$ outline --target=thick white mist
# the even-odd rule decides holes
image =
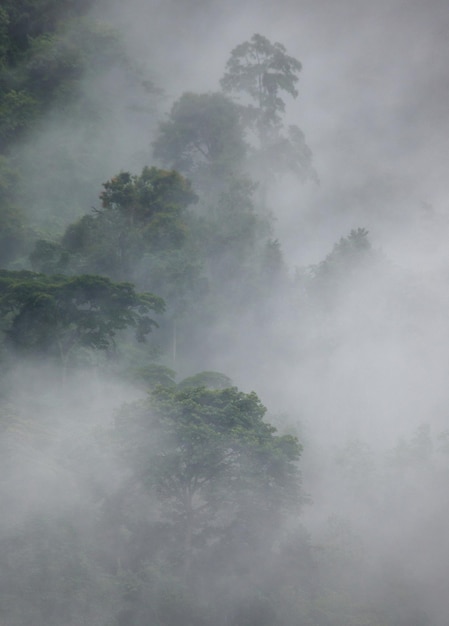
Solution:
[[[337,304],[330,311],[315,310],[298,291],[295,302],[281,289],[273,295],[269,333],[254,325],[251,313],[233,329],[234,340],[212,354],[200,351],[205,366],[227,372],[237,384],[256,389],[269,406],[288,413],[287,423],[299,420],[306,444],[303,464],[305,485],[315,502],[304,514],[318,543],[326,536],[327,520],[335,515],[348,522],[365,550],[365,580],[373,601],[390,597],[385,578],[392,581],[392,603],[401,601],[400,580],[405,594],[414,593],[435,624],[444,624],[444,592],[439,581],[447,576],[443,529],[446,510],[440,482],[447,471],[447,462],[438,449],[438,435],[447,428],[449,326],[447,320],[449,258],[447,252],[446,186],[447,67],[446,36],[449,14],[445,3],[387,2],[322,2],[238,3],[190,3],[184,12],[171,3],[157,4],[135,3],[117,17],[125,26],[131,51],[156,59],[169,94],[173,99],[186,90],[215,90],[230,48],[258,32],[283,43],[303,64],[297,101],[288,103],[288,118],[302,128],[313,151],[320,184],[299,184],[287,178],[272,189],[269,200],[289,267],[319,263],[352,228],[367,227],[374,248],[385,261],[355,274],[341,288]],[[391,458],[400,437],[409,443],[422,424],[428,424],[435,447],[430,467],[391,470]],[[352,490],[337,459],[352,456],[345,446],[353,442],[375,456],[375,470],[366,476],[362,491]],[[361,472],[359,459],[352,470],[356,475]]]
[[[272,187],[267,197],[292,281],[274,290],[262,325],[252,310],[199,346],[189,362],[180,364],[184,375],[207,369],[225,372],[241,389],[256,391],[275,416],[272,421],[299,434],[305,446],[302,462],[303,483],[312,500],[300,517],[317,547],[333,540],[328,534],[335,531],[340,539],[348,529],[348,543],[364,552],[347,585],[360,584],[369,602],[397,602],[414,592],[435,626],[446,626],[444,583],[448,579],[447,498],[448,457],[442,434],[448,429],[449,371],[449,269],[447,201],[448,111],[447,35],[449,15],[446,1],[432,0],[425,4],[414,1],[344,2],[294,0],[229,2],[132,0],[99,2],[93,14],[112,23],[121,33],[127,53],[164,94],[137,115],[132,113],[143,86],[110,73],[95,87],[86,77],[85,92],[94,98],[102,120],[97,138],[86,137],[89,158],[98,164],[98,183],[74,201],[72,219],[81,214],[81,201],[95,202],[101,183],[121,169],[137,172],[150,158],[156,123],[184,91],[217,91],[230,50],[257,32],[286,46],[288,53],[302,61],[298,99],[287,103],[287,119],[302,128],[312,152],[320,183],[301,184],[286,176]],[[332,304],[312,298],[296,275],[307,275],[309,265],[319,264],[341,238],[360,226],[367,229],[376,261],[359,267],[342,279]],[[34,157],[38,152],[48,170],[58,162],[61,142],[72,152],[66,166],[47,174],[53,186],[87,150],[77,127],[67,129],[61,121],[48,120],[24,149],[35,212],[44,211],[49,186]],[[138,393],[124,388],[113,394],[109,383],[92,384],[87,421],[102,427],[119,404]],[[82,385],[72,390],[70,411],[65,399],[61,406],[74,430],[57,436],[65,440],[92,434],[76,425],[76,396]],[[55,479],[50,466],[37,475],[34,493],[62,490],[64,476]],[[419,433],[427,433],[432,452],[421,461]],[[87,489],[82,474],[74,490],[78,503]],[[29,464],[17,476],[17,484],[30,485]],[[57,407],[52,404],[49,423],[57,429]],[[99,469],[106,476],[111,470],[107,458]],[[39,498],[25,496],[30,507],[38,506]],[[18,407],[27,405],[27,400],[19,395]]]

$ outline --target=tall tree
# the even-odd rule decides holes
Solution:
[[[38,241],[30,258],[35,269],[41,272],[81,274],[100,274],[119,281],[125,280],[136,284],[139,290],[159,294],[167,303],[167,313],[161,326],[161,341],[171,344],[174,358],[176,354],[177,321],[205,290],[205,280],[197,247],[191,234],[192,219],[187,209],[197,198],[190,181],[174,170],[164,170],[154,167],[144,167],[140,175],[121,172],[106,182],[100,195],[102,206],[68,227],[60,242]]]
[[[265,546],[268,550],[273,531],[277,529],[283,511],[294,503],[298,504],[299,486],[297,462],[301,448],[296,438],[289,435],[278,436],[275,428],[264,420],[266,410],[255,393],[246,394],[234,388],[215,389],[187,386],[183,389],[159,387],[152,392],[150,400],[125,407],[117,418],[116,429],[123,453],[134,472],[135,478],[146,486],[159,500],[163,517],[167,516],[176,531],[177,542],[176,553],[182,552],[185,571],[189,571],[196,556],[218,541],[233,551],[242,538],[254,548],[259,540],[267,541]]]
[[[284,129],[283,116],[285,110],[284,93],[294,98],[298,97],[297,84],[302,66],[298,60],[288,55],[284,46],[277,42],[273,44],[265,37],[256,33],[250,40],[239,45],[232,50],[221,83],[223,92],[240,96],[243,101],[242,110],[244,119],[259,143],[256,153],[256,164],[261,170],[260,174],[263,181],[274,174],[291,170],[302,179],[315,176],[311,165],[312,155],[302,132],[297,126],[291,125]]]
[[[252,118],[262,137],[266,135],[270,129],[278,126],[282,119],[281,115],[285,110],[285,103],[280,96],[280,92],[286,92],[295,99],[298,95],[296,85],[299,79],[298,75],[302,68],[301,63],[296,59],[287,55],[285,47],[279,43],[272,44],[268,39],[259,34],[255,34],[250,40],[239,45],[233,49],[226,65],[226,71],[221,81],[221,86],[225,92],[230,93],[244,94],[250,98],[251,102],[247,107],[248,116]]]
[[[372,247],[369,237],[369,232],[364,228],[351,229],[347,236],[341,238],[334,246],[332,250],[321,263],[310,268],[310,272],[308,280],[308,290],[310,295],[322,297],[328,305],[336,300],[342,293],[347,295],[353,281],[356,285],[357,277],[361,278],[364,273],[378,265],[384,261],[381,254]]]

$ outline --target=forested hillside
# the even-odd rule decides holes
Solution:
[[[370,234],[363,214],[345,230],[336,229],[338,211],[329,205],[324,246],[297,267],[285,252],[278,228],[286,197],[296,194],[298,243],[308,226],[300,207],[303,187],[313,195],[321,179],[300,115],[302,62],[269,34],[252,34],[229,49],[221,71],[202,92],[185,81],[174,94],[159,56],[136,59],[114,10],[95,0],[4,0],[0,8],[0,483],[0,623],[9,626],[370,626],[445,626],[441,587],[445,571],[446,481],[449,469],[447,409],[447,287],[443,278],[431,283],[423,272],[403,265]],[[430,211],[419,223],[429,244],[448,224]],[[198,17],[203,3],[188,3]],[[189,24],[188,11],[176,18]]]

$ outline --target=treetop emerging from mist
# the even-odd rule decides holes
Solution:
[[[121,172],[110,180],[103,184],[104,190],[100,195],[103,208],[117,210],[124,215],[133,224],[136,220],[143,224],[153,219],[156,214],[178,214],[190,204],[197,201],[197,195],[192,191],[191,183],[177,172],[161,170],[155,167],[144,167],[140,176],[132,175],[128,172]]]
[[[256,33],[250,40],[239,45],[231,52],[221,83],[222,92],[197,94],[187,91],[174,103],[166,120],[160,124],[156,138],[153,142],[154,156],[163,163],[193,177],[197,190],[218,191],[227,177],[253,176],[265,185],[267,180],[290,171],[302,180],[317,178],[312,167],[312,153],[306,143],[304,134],[297,126],[284,124],[285,103],[281,96],[287,94],[294,98],[298,96],[296,85],[302,65],[298,60],[286,54],[286,48],[280,43],[272,43],[265,37]]]
[[[265,37],[256,33],[250,40],[240,44],[232,50],[220,83],[223,90],[229,96],[233,95],[242,98],[244,104],[239,104],[240,115],[244,127],[248,127],[259,148],[253,151],[253,169],[260,172],[262,182],[276,175],[291,171],[302,180],[318,178],[312,166],[312,153],[306,143],[304,133],[295,125],[285,126],[283,120],[286,105],[281,96],[287,94],[294,98],[298,96],[297,85],[302,67],[301,62],[286,53],[286,48],[278,42],[272,43]]]
[[[228,93],[242,92],[250,96],[256,103],[257,107],[261,113],[260,123],[266,123],[276,124],[280,122],[279,112],[285,111],[285,103],[279,95],[280,92],[286,92],[295,98],[299,95],[295,86],[299,79],[298,75],[302,68],[301,63],[293,57],[287,55],[285,47],[277,42],[273,44],[265,37],[256,33],[250,40],[239,45],[233,49],[226,65],[226,71],[220,82],[223,90]]]

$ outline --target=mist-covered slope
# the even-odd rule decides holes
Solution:
[[[23,0],[0,6],[0,425],[2,513],[0,517],[0,621],[11,626],[129,625],[338,626],[446,626],[448,426],[447,419],[448,275],[445,152],[447,72],[445,42],[448,13],[444,3],[366,2],[215,2],[211,0],[106,2]]]

